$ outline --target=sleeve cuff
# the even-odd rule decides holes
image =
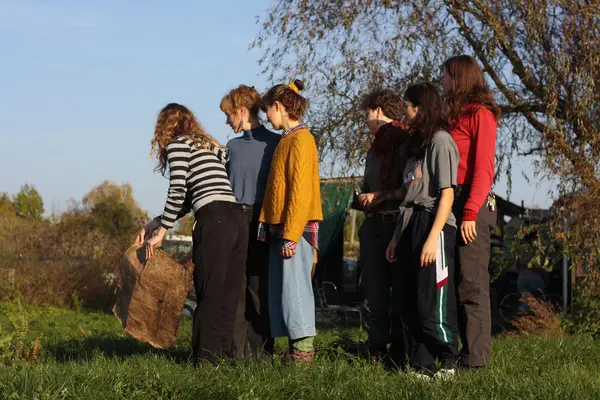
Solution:
[[[160,221],[161,226],[167,230],[171,229],[172,228],[174,224],[171,224],[167,223],[163,220]]]
[[[297,243],[289,240],[284,240],[284,246],[282,247],[290,249],[294,251],[296,250]]]
[[[465,221],[476,221],[478,216],[478,212],[477,212],[470,210],[465,209],[463,212],[463,216],[462,220]]]
[[[301,227],[303,228],[299,231],[284,230],[282,237],[283,239],[297,243],[301,240],[304,229],[304,227]]]

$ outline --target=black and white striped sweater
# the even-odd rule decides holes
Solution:
[[[236,203],[236,199],[233,193],[224,164],[227,156],[222,149],[216,148],[212,151],[200,147],[191,140],[182,136],[173,139],[167,146],[167,158],[170,176],[170,181],[166,203],[161,219],[161,226],[167,229],[172,228],[177,219],[188,213],[191,209],[195,212],[204,206],[212,202],[219,201]]]

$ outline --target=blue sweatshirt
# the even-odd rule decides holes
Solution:
[[[244,132],[242,136],[230,140],[227,145],[228,153],[228,162],[226,166],[230,182],[235,196],[238,203],[250,205],[262,203],[270,169],[274,151],[282,136],[270,131],[261,125],[257,128],[249,131]]]

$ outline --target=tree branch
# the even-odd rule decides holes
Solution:
[[[465,3],[454,0],[445,0],[449,12],[463,30],[463,35],[475,52],[477,57],[482,63],[487,72],[498,88],[517,109],[523,106],[513,92],[506,87],[499,76],[493,69],[487,58],[480,41],[474,37],[460,13],[459,9],[464,12],[468,12],[485,25],[490,26],[499,42],[500,49],[507,58],[513,67],[513,71],[521,80],[526,89],[535,94],[542,103],[545,99],[545,92],[530,75],[519,56],[514,49],[507,46],[505,33],[499,30],[498,22],[487,7],[480,8],[487,20],[483,20],[465,8]],[[554,132],[553,143],[554,148],[561,148],[565,157],[569,160],[574,169],[584,172],[580,174],[582,180],[588,188],[598,187],[600,183],[594,173],[594,166],[582,155],[566,142],[565,136],[556,129],[552,129],[546,124],[541,122],[533,113],[540,111],[535,109],[520,111],[531,125],[543,135]],[[559,99],[558,109],[554,112],[558,118],[562,119],[566,117],[564,110],[561,106],[564,100]],[[547,108],[542,108],[543,113],[548,113]]]
[[[456,22],[463,31],[463,36],[474,50],[477,57],[483,65],[486,72],[490,77],[496,86],[507,99],[511,103],[511,107],[516,107],[520,102],[515,93],[506,86],[500,77],[495,71],[488,59],[483,48],[481,41],[474,37],[471,30],[467,25],[457,9],[453,6],[456,0],[445,0],[449,14],[452,15]]]
[[[517,154],[520,156],[530,156],[535,154],[536,155],[540,153],[543,150],[542,147],[535,147],[530,149],[526,151],[517,151]]]
[[[522,114],[527,112],[536,113],[544,113],[546,110],[546,106],[542,104],[536,103],[522,103],[520,104],[505,104],[499,105],[503,117],[512,114]]]
[[[546,101],[547,93],[543,86],[533,78],[530,72],[521,59],[516,50],[514,43],[508,43],[507,40],[506,27],[501,24],[496,17],[496,14],[489,8],[489,4],[484,4],[475,1],[477,10],[481,12],[481,15],[468,9],[463,1],[456,0],[449,0],[454,7],[459,8],[466,12],[468,12],[483,24],[490,27],[494,33],[495,38],[498,40],[499,47],[502,52],[510,62],[513,68],[513,73],[519,77],[525,88],[535,95],[541,102]],[[564,106],[565,101],[559,97],[557,107],[556,114],[561,120],[565,118]]]

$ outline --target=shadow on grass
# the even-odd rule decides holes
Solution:
[[[146,355],[160,355],[177,363],[186,364],[192,362],[191,351],[178,348],[164,350],[156,349],[133,338],[115,338],[91,337],[90,338],[69,340],[51,344],[45,349],[59,362],[88,361],[97,357],[102,356],[112,358],[125,359],[133,356]]]
[[[355,318],[351,316],[344,318],[343,314],[336,313],[335,311],[330,311],[326,313],[317,313],[316,323],[317,327],[320,331],[327,331],[345,329],[360,329],[360,322],[359,318]],[[363,325],[363,331],[365,328]]]
[[[327,347],[317,348],[317,354],[320,359],[324,358],[334,362],[344,360],[349,364],[366,363],[373,365],[378,365],[390,373],[396,373],[404,369],[404,363],[399,363],[397,357],[390,353],[377,355],[370,353],[368,344],[362,341],[358,341],[348,332],[337,332],[334,340],[328,343]]]
[[[350,363],[362,360],[370,360],[368,345],[364,342],[356,339],[355,330],[350,328],[358,328],[358,323],[354,326],[339,326],[320,323],[317,328],[321,332],[328,332],[330,339],[324,343],[317,346],[317,352],[320,358],[324,358],[334,360],[346,359]]]
[[[49,343],[45,348],[46,352],[58,362],[67,362],[88,361],[101,356],[111,358],[126,359],[134,356],[153,355],[160,356],[180,364],[192,364],[192,352],[188,345],[178,346],[165,350],[156,349],[131,337],[87,337]],[[327,340],[325,345],[318,348],[319,357],[339,360],[341,356],[351,362],[359,360],[370,360],[370,356],[368,346],[365,342],[355,339],[359,323],[358,319],[350,319],[346,321],[335,319],[323,319],[317,323],[318,331],[331,335],[332,340]],[[500,335],[507,330],[505,326],[493,325],[493,335]]]
[[[319,354],[329,355],[336,357],[342,352],[349,356],[356,357],[365,357],[368,349],[363,341],[357,341],[347,332],[340,332],[336,334],[334,341],[328,343],[327,349],[320,349]]]
[[[317,323],[318,332],[328,332],[333,333],[335,339],[329,342],[325,348],[318,348],[319,355],[331,359],[339,359],[340,355],[346,357],[349,362],[360,360],[374,361],[369,351],[369,347],[366,341],[357,341],[350,331],[359,329],[359,320],[356,318],[349,318],[346,322],[341,318],[322,318]],[[502,337],[508,332],[514,330],[513,326],[499,317],[493,314],[492,327],[492,337]],[[386,363],[384,363],[386,367],[390,366]],[[392,365],[392,370],[396,367]]]

